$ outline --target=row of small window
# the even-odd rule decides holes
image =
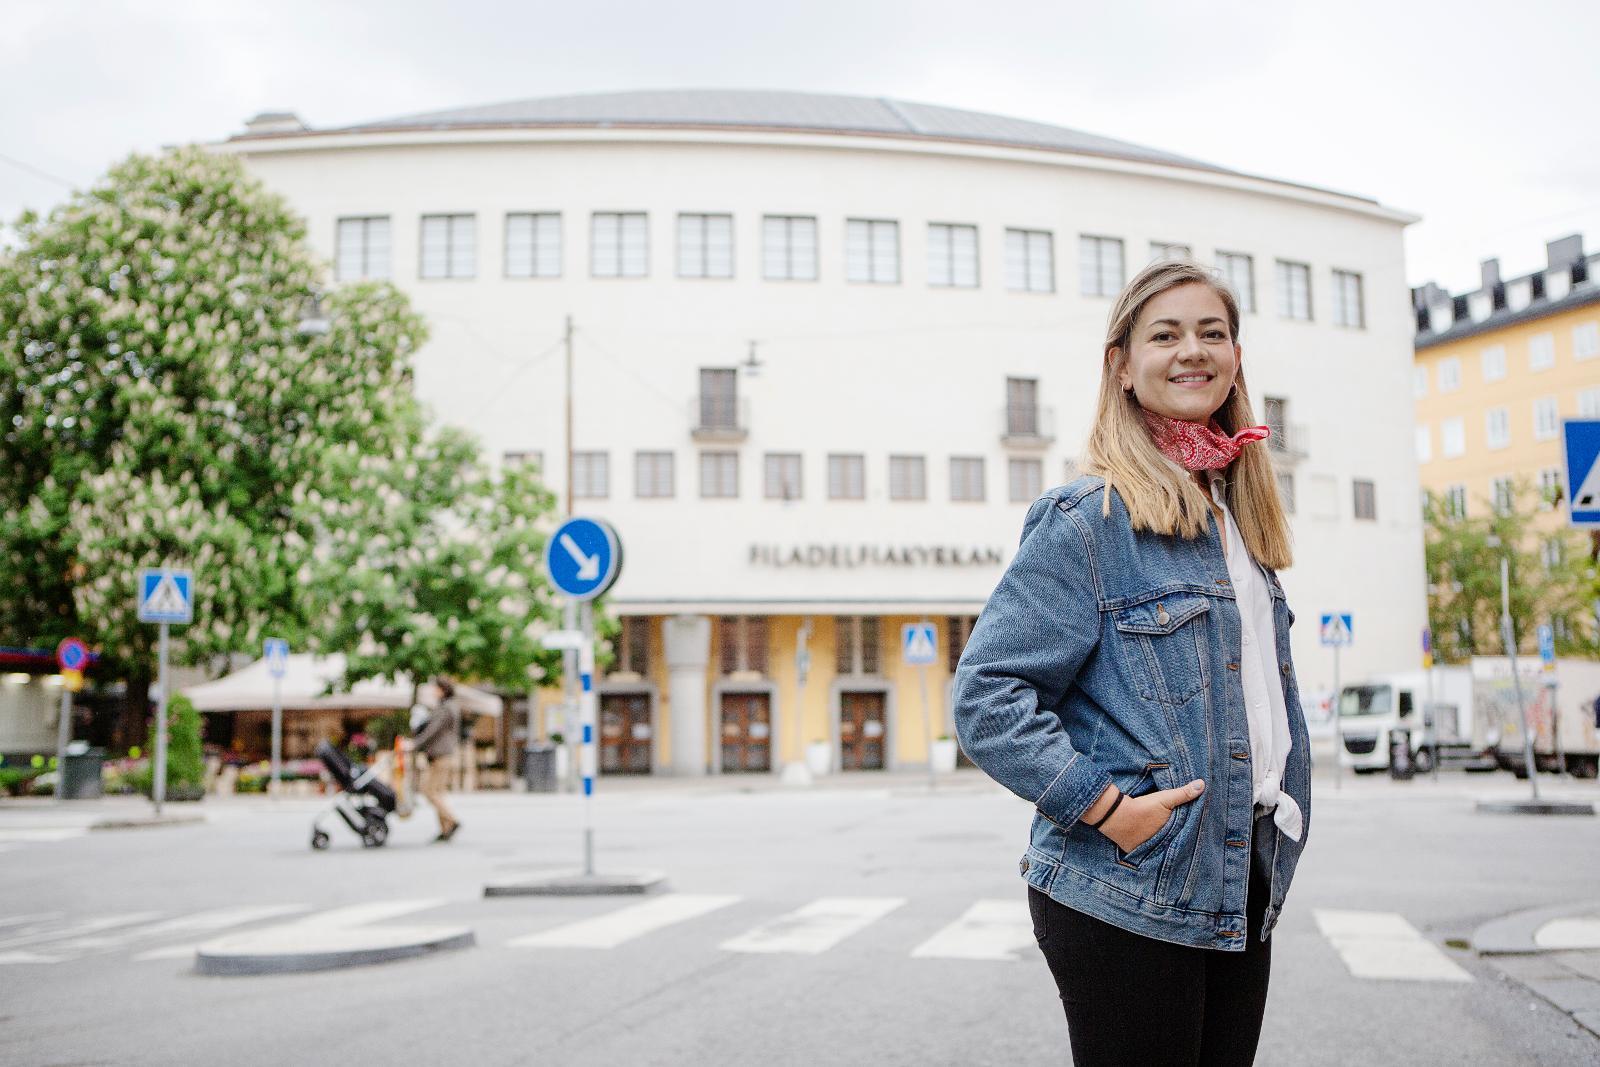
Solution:
[[[1331,475],[1311,475],[1309,511],[1313,518],[1336,519],[1340,517],[1337,493],[1337,479]],[[1376,521],[1376,485],[1371,479],[1351,479],[1351,516],[1358,521]],[[1286,513],[1293,516],[1300,507],[1297,498],[1295,477],[1292,472],[1280,471],[1276,473],[1279,496]]]
[[[590,275],[599,278],[642,278],[649,274],[648,216],[641,212],[595,212],[590,217]],[[504,234],[504,272],[510,278],[555,278],[563,272],[562,221],[560,213],[507,213]],[[731,279],[734,275],[733,215],[684,213],[677,216],[677,277]],[[421,216],[419,276],[424,279],[473,278],[477,272],[476,216],[470,213]],[[817,217],[767,215],[762,218],[762,269],[765,280],[817,281],[819,245]],[[844,278],[851,282],[897,284],[901,281],[900,223],[894,220],[846,218]],[[340,218],[337,222],[335,270],[338,282],[392,277],[390,219],[386,216]],[[928,223],[926,281],[932,287],[975,288],[980,284],[978,227],[969,224]],[[1007,227],[1004,237],[1004,284],[1012,291],[1048,293],[1056,291],[1054,236],[1050,231]],[[1125,283],[1124,242],[1119,238],[1079,235],[1079,293],[1086,296],[1115,296]],[[1312,319],[1312,279],[1308,263],[1276,260],[1277,307],[1282,318]],[[1360,328],[1365,325],[1361,274],[1335,269],[1331,274],[1334,325]],[[1248,254],[1217,251],[1217,266],[1239,298],[1242,312],[1256,312],[1254,262]],[[1189,245],[1151,241],[1150,261],[1191,255]]]
[[[719,673],[724,675],[748,671],[767,673],[771,658],[771,626],[767,616],[721,616],[716,619],[715,642]],[[841,616],[834,619],[834,669],[839,675],[877,675],[881,672],[884,620],[878,616]],[[651,674],[651,618],[624,616],[615,642],[616,668],[645,678]],[[950,616],[945,619],[944,636],[947,670],[953,675],[977,617],[973,616]]]
[[[1544,468],[1539,471],[1538,488],[1538,505],[1540,510],[1552,510],[1560,500],[1564,490],[1563,477],[1560,468]],[[1491,479],[1487,501],[1496,514],[1508,514],[1515,510],[1515,476],[1507,475]],[[1465,485],[1460,483],[1447,486],[1440,496],[1446,514],[1459,518],[1467,518],[1469,513],[1468,491]]]
[[[1528,342],[1528,369],[1534,372],[1548,370],[1555,366],[1557,358],[1555,334],[1548,332],[1532,336]],[[1572,331],[1573,357],[1577,362],[1600,357],[1600,321],[1576,325]],[[1504,380],[1508,375],[1506,346],[1497,344],[1483,349],[1480,354],[1482,379],[1486,384]],[[1462,364],[1460,358],[1452,356],[1438,361],[1437,388],[1440,393],[1449,393],[1460,389],[1462,384]],[[1414,371],[1414,392],[1417,397],[1425,397],[1429,390],[1429,368],[1425,365],[1417,365]]]
[[[663,499],[676,497],[676,454],[669,451],[639,451],[634,454],[634,497],[642,499]],[[737,451],[699,451],[699,496],[704,499],[731,499],[740,497],[740,455]],[[790,501],[804,499],[803,460],[800,453],[767,453],[763,458],[765,499]],[[611,496],[611,455],[604,451],[573,452],[573,496],[584,499],[605,499]],[[853,453],[827,456],[827,498],[833,500],[864,500],[866,496],[866,456]],[[888,499],[895,501],[927,501],[927,459],[918,455],[890,455],[888,470]],[[949,499],[954,502],[984,502],[987,498],[985,457],[950,456],[948,463]],[[1007,499],[1012,503],[1032,503],[1044,490],[1044,461],[1034,458],[1009,458]],[[503,453],[503,463],[542,465],[542,453],[519,451]],[[1065,481],[1078,476],[1074,461],[1065,463]]]
[[[1535,399],[1532,406],[1534,440],[1554,440],[1560,433],[1559,397],[1548,396]],[[1499,406],[1485,411],[1485,446],[1490,449],[1509,448],[1512,439],[1509,407]],[[1440,422],[1440,458],[1455,458],[1466,454],[1465,418],[1453,417]],[[1593,387],[1577,393],[1577,418],[1600,418],[1600,387]],[[1416,428],[1416,454],[1419,462],[1428,463],[1433,457],[1431,424],[1419,424]]]

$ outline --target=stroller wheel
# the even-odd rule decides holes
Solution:
[[[330,840],[328,833],[319,829],[314,831],[311,840],[311,847],[315,850],[324,850],[328,848]]]
[[[366,827],[362,835],[363,844],[367,847],[381,847],[386,843],[388,832],[387,822],[380,818],[369,818]]]

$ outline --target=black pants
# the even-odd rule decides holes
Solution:
[[[1067,1018],[1074,1067],[1228,1067],[1253,1064],[1262,1024],[1270,976],[1271,944],[1260,940],[1261,923],[1269,892],[1270,845],[1254,849],[1247,901],[1248,943],[1243,952],[1184,947],[1133,933],[1070,909],[1030,887],[1029,902],[1036,937],[1057,985]],[[1256,823],[1256,842],[1271,841],[1272,822],[1267,818]]]

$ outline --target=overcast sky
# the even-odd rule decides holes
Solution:
[[[671,87],[766,88],[894,97],[1039,120],[1178,152],[1244,171],[1356,193],[1425,216],[1406,236],[1410,281],[1434,279],[1457,291],[1477,283],[1479,259],[1499,255],[1504,275],[1543,267],[1545,240],[1581,231],[1591,252],[1600,245],[1599,3],[1549,0],[1441,3],[1364,0],[1305,2],[1075,0],[816,0],[794,5],[745,0],[572,0],[565,2],[282,0],[7,0],[0,40],[0,215],[8,224],[24,208],[47,209],[130,151],[227,137],[259,110],[293,110],[314,127],[456,106],[578,92]]]

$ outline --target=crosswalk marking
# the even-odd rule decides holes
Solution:
[[[68,950],[101,951],[123,947],[138,941],[154,940],[164,937],[203,934],[305,911],[306,905],[259,905],[222,908],[178,917],[162,922],[103,935],[91,935],[60,942],[52,946],[53,950]]]
[[[35,842],[56,842],[85,836],[88,831],[81,827],[57,827],[53,828],[30,828],[0,829],[0,841],[11,845]]]
[[[820,899],[721,944],[722,950],[749,953],[782,953],[817,954],[828,950],[905,903],[904,898],[862,898],[830,897]]]
[[[1029,910],[1026,901],[987,899],[976,902],[960,917],[914,948],[911,954],[913,958],[932,958],[1016,961],[1019,951],[1033,947],[1035,942]]]
[[[157,918],[161,912],[135,912],[117,915],[103,916],[60,929],[39,930],[0,940],[0,950],[13,950],[25,946],[92,934],[123,926],[130,926]]]
[[[1471,982],[1471,976],[1419,933],[1409,922],[1397,913],[1315,909],[1314,918],[1321,932],[1338,952],[1352,975],[1359,978],[1421,981]]]
[[[735,903],[741,897],[726,895],[668,894],[595,917],[570,923],[510,941],[509,946],[522,948],[543,947],[611,948],[665,927],[701,916]]]

